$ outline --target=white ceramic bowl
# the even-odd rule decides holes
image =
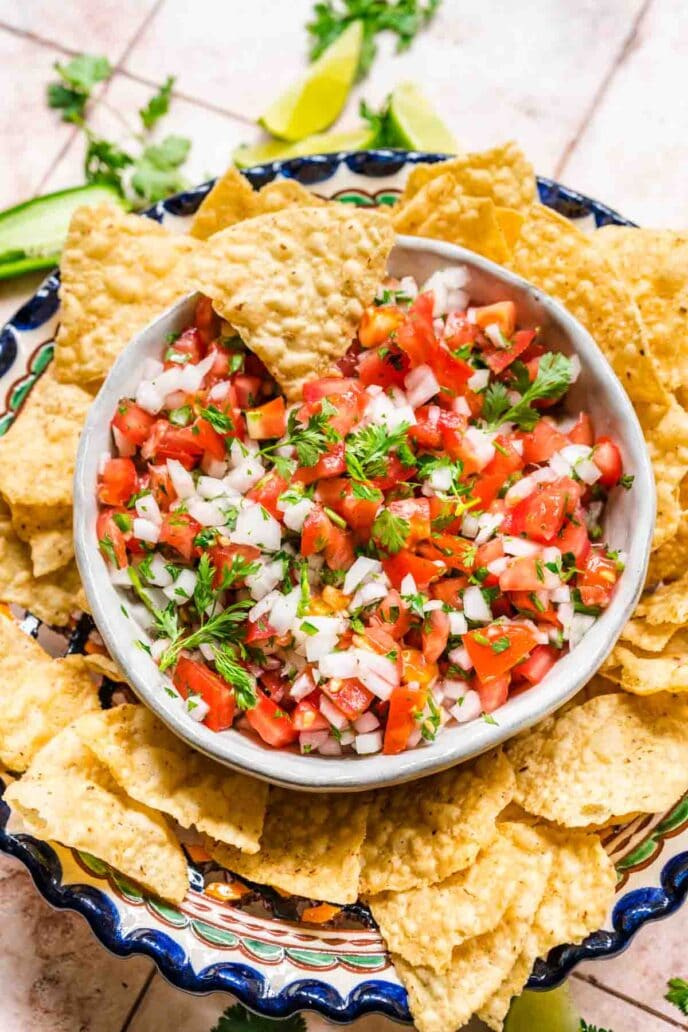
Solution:
[[[122,609],[130,594],[113,586],[96,537],[96,485],[100,456],[112,450],[110,422],[120,397],[134,395],[144,358],[158,357],[166,334],[181,330],[191,323],[196,295],[183,299],[138,334],[118,359],[91,408],[80,443],[74,483],[74,530],[77,562],[95,622],[109,650],[142,701],[187,743],[230,767],[288,787],[310,790],[361,790],[413,780],[478,755],[542,719],[572,697],[597,670],[610,651],[637,602],[646,572],[655,514],[654,480],[641,429],[627,396],[589,334],[563,307],[522,279],[467,250],[444,242],[401,236],[390,257],[389,270],[392,275],[412,275],[421,283],[436,269],[459,264],[468,268],[471,302],[485,304],[507,297],[515,300],[520,324],[542,326],[546,340],[554,349],[579,356],[583,371],[565,401],[571,413],[585,408],[591,413],[597,433],[611,435],[621,446],[625,470],[635,475],[633,490],[613,489],[607,507],[604,530],[610,545],[627,553],[627,564],[611,603],[582,641],[571,653],[562,658],[540,684],[513,698],[493,714],[497,725],[479,720],[444,730],[436,742],[395,755],[325,757],[269,748],[253,736],[233,729],[217,734],[190,719],[179,702],[164,690],[171,683],[148,655],[133,644],[144,635]]]

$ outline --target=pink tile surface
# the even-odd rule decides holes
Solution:
[[[66,3],[56,4],[50,0],[3,0],[0,10],[0,20],[18,30],[31,33],[59,46],[79,51],[85,49],[92,53],[105,53],[113,63],[119,60],[130,41],[135,35],[155,5],[155,0],[72,0]]]
[[[687,1026],[670,1024],[662,1018],[608,993],[578,978],[572,978],[571,983],[573,997],[581,1013],[588,1023],[596,1025],[601,1032],[669,1032],[677,1027],[682,1028]],[[545,1032],[545,1030],[533,1030],[533,1032]]]

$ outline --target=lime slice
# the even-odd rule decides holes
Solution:
[[[450,153],[458,153],[459,147],[454,136],[432,108],[425,97],[413,83],[402,83],[393,90],[390,99],[389,119],[394,138],[395,146],[416,150],[423,150]]]
[[[245,168],[273,161],[314,154],[326,154],[344,150],[367,150],[375,144],[376,132],[370,128],[362,127],[360,129],[337,133],[315,134],[294,143],[287,143],[278,139],[252,145],[242,145],[234,151],[233,159],[238,168]]]
[[[258,121],[273,135],[287,141],[296,141],[321,131],[333,123],[343,108],[358,67],[363,36],[363,26],[361,21],[354,21],[321,55],[309,68],[306,74],[285,91],[268,109]]]
[[[539,1032],[579,1032],[581,1021],[572,999],[568,984],[564,983],[560,987],[546,992],[526,991],[512,1002],[504,1027],[504,1032]]]

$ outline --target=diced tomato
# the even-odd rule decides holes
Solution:
[[[471,345],[477,341],[481,334],[480,328],[474,323],[469,322],[465,312],[454,311],[449,314],[445,323],[444,334],[445,342],[450,351],[454,351],[467,345]]]
[[[522,330],[515,333],[509,341],[508,346],[503,348],[493,345],[489,345],[483,348],[482,353],[484,358],[492,372],[499,375],[527,350],[536,335],[536,330]]]
[[[281,671],[277,670],[263,670],[258,674],[262,689],[271,700],[277,703],[283,703],[287,706],[293,705],[293,700],[287,693],[289,685],[287,680],[282,675]]]
[[[371,623],[375,626],[379,626],[395,640],[401,639],[407,632],[411,624],[411,615],[407,606],[396,589],[391,589],[381,602],[376,613],[372,618]]]
[[[257,704],[246,711],[245,715],[250,725],[268,745],[278,748],[282,748],[294,742],[298,737],[299,733],[288,713],[264,693],[261,689],[256,688]]]
[[[180,656],[173,675],[173,684],[185,700],[190,694],[200,695],[210,709],[202,722],[213,731],[224,730],[232,726],[236,709],[233,689],[216,673],[211,670],[203,663],[191,659],[185,656]]]
[[[358,383],[351,379],[327,378],[306,386],[314,389],[308,393],[311,400],[307,400],[299,412],[299,418],[305,425],[311,417],[321,412],[323,401],[327,400],[336,410],[328,417],[328,424],[341,438],[345,437],[361,417],[368,400]],[[320,391],[330,391],[321,395]]]
[[[513,301],[508,300],[494,303],[484,306],[473,308],[472,313],[475,324],[483,329],[496,324],[506,339],[511,338],[514,333],[516,322],[516,308]]]
[[[212,342],[207,349],[207,356],[213,355],[214,360],[210,370],[206,375],[204,382],[207,387],[213,386],[221,381],[226,380],[230,374],[231,361],[231,354],[229,350],[217,342]]]
[[[480,698],[482,708],[484,713],[488,714],[494,711],[506,702],[508,697],[510,684],[510,674],[503,674],[505,675],[490,678],[484,681],[478,679],[476,685]]]
[[[238,406],[242,409],[249,409],[254,407],[259,399],[261,393],[263,382],[260,377],[244,374],[238,374],[233,379],[233,384],[236,395],[236,401]]]
[[[396,347],[386,346],[387,347],[363,352],[358,359],[358,373],[361,385],[365,387],[374,384],[387,388],[393,386],[403,387],[405,378],[410,366],[409,359],[407,355]]]
[[[345,450],[344,442],[340,441],[331,446],[329,450],[320,457],[315,465],[311,467],[302,466],[295,473],[294,480],[307,485],[321,479],[338,476],[346,471]]]
[[[181,365],[190,364],[199,364],[205,352],[204,342],[200,330],[194,326],[184,331],[167,349],[165,353],[165,367],[170,368]]]
[[[570,553],[574,554],[576,567],[580,567],[590,551],[591,545],[582,508],[577,507],[570,519],[566,521],[554,540],[554,544],[563,554]]]
[[[105,505],[118,506],[125,505],[138,489],[138,477],[135,465],[130,458],[112,458],[107,461],[99,479],[98,492],[98,500]]]
[[[552,646],[544,645],[538,645],[533,650],[529,657],[514,667],[512,673],[512,677],[525,679],[531,684],[538,684],[555,664],[560,656],[560,652]]]
[[[191,560],[195,552],[194,539],[201,529],[201,525],[187,513],[173,512],[164,514],[159,539],[160,543],[167,544],[181,555],[187,561]]]
[[[465,434],[468,424],[467,417],[456,413],[443,411],[441,416],[440,423],[443,447],[452,460],[460,460],[463,464],[463,471],[466,476],[480,471],[481,465],[465,439]]]
[[[322,690],[327,696],[350,721],[354,721],[368,709],[374,698],[373,694],[356,678],[332,679],[322,683]]]
[[[475,371],[471,365],[453,355],[444,344],[437,344],[427,357],[427,362],[431,367],[439,384],[448,392],[451,397],[463,394],[466,388],[467,381],[471,378]]]
[[[573,513],[581,497],[582,489],[580,484],[567,477],[563,477],[550,483],[538,484],[535,491],[516,505],[510,514],[508,522],[509,532],[514,535],[522,535],[542,543],[551,543],[562,527],[566,516]]]
[[[431,540],[420,545],[418,550],[428,558],[440,559],[451,569],[458,570],[464,573],[471,573],[475,566],[476,556],[476,547],[473,541],[458,536],[445,533],[435,533]]]
[[[97,520],[97,534],[100,550],[109,563],[119,569],[127,567],[127,555],[125,535],[114,520],[114,509],[104,509],[99,514]]]
[[[321,481],[318,485],[316,492],[317,499],[325,506],[343,518],[353,530],[369,533],[382,501],[356,498],[352,482],[345,478],[332,478]]]
[[[463,519],[463,513],[461,505],[458,501],[453,501],[436,496],[430,498],[430,507],[431,525],[433,528],[445,530],[450,533],[459,533],[460,531]],[[459,515],[456,514],[458,509]]]
[[[599,481],[602,486],[610,488],[618,484],[623,472],[623,465],[620,451],[617,445],[608,437],[599,437],[595,445],[592,456],[592,460],[602,474]]]
[[[527,656],[538,643],[532,628],[520,623],[504,624],[493,624],[481,629],[468,632],[463,637],[463,642],[480,680],[484,682],[496,677],[501,677]]]
[[[558,613],[549,601],[548,593],[543,590],[535,590],[531,591],[512,591],[509,596],[512,604],[516,609],[534,620],[554,625],[559,625]]]
[[[409,309],[404,320],[397,329],[396,336],[397,345],[409,356],[411,367],[429,363],[429,358],[437,348],[437,342],[434,331],[433,318],[434,298],[432,292],[427,292],[417,296]]]
[[[575,424],[568,432],[567,436],[570,443],[584,445],[592,447],[594,440],[594,431],[592,421],[590,415],[586,412],[580,412]]]
[[[312,404],[322,400],[323,398],[351,392],[359,392],[358,382],[353,378],[331,376],[309,381],[303,387],[303,398],[305,403]]]
[[[482,470],[472,490],[472,495],[480,500],[481,508],[487,507],[497,496],[507,480],[513,473],[522,470],[524,460],[506,436],[500,434],[495,441],[496,450],[493,458]]]
[[[406,685],[398,685],[393,691],[389,700],[389,707],[383,742],[383,754],[394,755],[401,752],[405,749],[412,731],[418,726],[417,721],[423,711],[427,696],[427,690],[423,688],[411,688]]]
[[[408,433],[409,440],[416,442],[421,448],[440,449],[442,438],[440,426],[440,408],[436,405],[425,405],[418,408],[415,412],[416,424],[410,427]]]
[[[173,485],[172,480],[166,465],[159,466],[149,465],[148,469],[149,475],[149,487],[159,507],[163,511],[167,511],[170,505],[176,498],[176,493]]]
[[[551,456],[565,447],[570,443],[570,438],[559,431],[547,418],[543,418],[537,423],[532,431],[521,436],[523,444],[523,459],[526,464],[547,462]]]
[[[306,697],[298,702],[291,716],[294,727],[298,732],[306,732],[322,730],[329,731],[330,725],[310,697]]]
[[[190,428],[191,433],[195,439],[197,446],[201,448],[203,452],[208,454],[213,458],[219,461],[223,461],[226,457],[227,452],[226,441],[225,437],[216,430],[206,418],[198,417]]]
[[[449,637],[449,630],[450,626],[449,615],[442,610],[432,610],[426,617],[423,623],[422,634],[422,651],[427,662],[434,662],[440,658],[446,647]]]
[[[264,614],[256,621],[247,621],[247,631],[245,641],[246,644],[253,644],[260,641],[268,640],[276,635],[276,632],[269,623],[268,616]]]
[[[112,423],[129,443],[138,446],[146,440],[155,422],[155,417],[129,399],[122,399],[119,403]]]
[[[579,575],[577,583],[583,604],[587,606],[600,606],[605,607],[609,604],[615,584],[618,578],[618,571],[615,561],[609,558],[598,550],[593,550],[587,557],[582,573]]]
[[[352,533],[344,530],[337,526],[332,525],[331,533],[325,548],[325,560],[328,567],[333,570],[347,570],[352,566],[355,560],[354,542]]]
[[[418,588],[424,590],[434,580],[438,579],[446,569],[446,563],[440,560],[432,561],[413,553],[406,549],[402,549],[395,555],[383,561],[383,567],[394,588],[400,589],[402,581],[407,574],[411,574]]]
[[[405,312],[397,306],[391,305],[382,305],[378,306],[369,306],[364,312],[358,328],[358,338],[363,348],[372,348],[383,344],[405,319]]]
[[[213,581],[213,587],[217,589],[222,584],[227,572],[231,570],[237,556],[249,562],[254,562],[260,559],[260,549],[254,546],[239,544],[216,544],[209,551],[210,561],[215,570],[215,575]],[[245,582],[242,578],[231,581],[233,587],[243,587]]]
[[[316,505],[308,514],[303,524],[301,534],[301,552],[303,556],[309,556],[324,551],[331,539],[335,528],[331,521],[320,506]]]
[[[558,583],[555,575],[545,567],[541,560],[531,557],[519,557],[510,560],[508,567],[499,575],[499,585],[502,591],[529,592],[536,592],[540,590],[549,590],[548,585]]]
[[[276,519],[280,521],[283,519],[283,514],[277,507],[277,502],[281,494],[287,490],[289,483],[273,470],[264,477],[246,493],[246,498],[260,504]]]
[[[410,547],[418,542],[430,537],[431,533],[430,506],[428,498],[410,498],[390,501],[387,507],[392,514],[407,521],[409,525],[409,530],[405,546]]]
[[[196,304],[194,320],[203,341],[206,345],[217,336],[219,328],[219,320],[213,310],[211,300],[205,296],[201,296]]]
[[[257,408],[251,409],[246,412],[246,423],[249,437],[254,440],[261,440],[282,437],[286,431],[286,408],[284,399],[281,395]]]
[[[144,459],[158,463],[164,462],[168,459],[174,459],[180,462],[185,468],[190,470],[196,466],[204,450],[198,439],[198,435],[194,434],[192,427],[174,427],[165,420],[159,419],[154,425],[141,450],[141,454]]]
[[[431,590],[433,598],[439,599],[454,609],[462,608],[462,593],[468,585],[468,578],[463,576],[445,578],[433,584]]]
[[[410,467],[403,464],[396,454],[392,454],[387,456],[386,467],[386,472],[383,476],[379,476],[371,478],[371,484],[380,490],[385,491],[412,478],[416,472],[416,468],[412,466]]]

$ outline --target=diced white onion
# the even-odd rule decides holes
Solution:
[[[382,566],[380,561],[363,556],[359,556],[354,562],[345,575],[343,586],[343,592],[348,595],[352,594],[360,584],[373,575],[382,572]]]
[[[248,458],[238,466],[230,471],[224,479],[224,483],[233,490],[237,491],[243,495],[260,480],[265,474],[265,470],[263,466],[257,458]]]
[[[569,585],[563,585],[550,592],[550,598],[551,602],[556,604],[569,603],[571,599],[571,593]]]
[[[179,499],[185,499],[190,497],[195,494],[195,487],[193,478],[190,473],[178,460],[172,459],[167,459],[167,469],[171,479],[176,494]]]
[[[346,650],[342,651],[335,651],[323,657],[319,663],[320,674],[325,678],[335,678],[342,679],[353,678],[357,676],[358,668],[358,662],[355,653],[351,650]]]
[[[562,554],[560,549],[555,546],[548,546],[543,548],[542,555],[543,562],[548,563],[557,563],[560,559]]]
[[[235,468],[241,465],[252,455],[256,454],[259,449],[258,442],[248,440],[243,442],[233,438],[230,445],[229,457],[230,465]]]
[[[159,662],[163,655],[167,650],[171,643],[170,639],[166,638],[158,638],[150,645],[151,655],[155,662]]]
[[[288,505],[283,509],[284,514],[283,518],[286,526],[291,530],[298,533],[301,532],[304,522],[311,511],[314,507],[314,503],[309,498],[304,498],[293,504]]]
[[[388,587],[381,581],[375,580],[363,584],[355,593],[350,604],[350,609],[354,610],[363,606],[367,606],[373,602],[383,599],[388,594]]]
[[[504,336],[501,329],[497,323],[493,323],[484,328],[484,332],[485,334],[494,346],[501,349],[508,347],[509,342]]]
[[[260,504],[249,504],[239,512],[235,529],[229,535],[232,541],[239,544],[252,545],[268,551],[275,551],[279,550],[281,539],[281,530],[280,525]]]
[[[245,579],[246,585],[250,591],[252,598],[259,601],[273,591],[283,578],[283,564],[279,559],[272,562],[266,563],[261,563],[260,567],[255,574],[248,575]]]
[[[451,663],[455,664],[465,671],[469,671],[473,668],[473,664],[468,654],[467,650],[463,647],[457,647],[449,652],[448,657]]]
[[[158,505],[152,494],[147,494],[137,498],[135,505],[135,509],[138,516],[149,520],[157,525],[162,522],[162,516]]]
[[[372,754],[380,751],[382,747],[382,733],[378,730],[356,735],[353,745],[355,751],[360,755]]]
[[[269,622],[279,637],[286,634],[291,628],[296,618],[297,610],[299,605],[301,593],[299,588],[295,588],[286,595],[279,594],[270,612]]]
[[[142,380],[154,380],[164,371],[164,364],[155,358],[149,357],[144,360],[141,369],[141,376]]]
[[[493,513],[485,512],[478,517],[479,531],[475,539],[477,545],[483,544],[489,540],[494,534],[505,518],[503,513]]]
[[[478,392],[486,388],[488,384],[490,375],[490,369],[479,369],[468,379],[467,384],[468,388],[474,392]]]
[[[399,674],[397,664],[383,655],[361,648],[355,648],[351,650],[356,656],[358,667],[358,676],[362,681],[368,671],[372,671],[395,688],[399,683]]]
[[[201,476],[198,480],[196,489],[198,494],[202,498],[206,500],[211,500],[222,497],[226,495],[226,488],[222,478],[217,478],[210,476]]]
[[[136,453],[136,446],[128,440],[116,426],[112,426],[112,430],[113,438],[120,457],[130,457]]]
[[[215,361],[215,355],[211,353],[197,364],[187,364],[181,368],[181,379],[180,388],[187,393],[196,393],[200,388],[206,375],[211,369]]]
[[[120,569],[110,568],[110,579],[112,584],[118,587],[132,588],[131,579],[129,575],[129,567],[126,566]]]
[[[207,702],[200,695],[191,695],[185,700],[184,705],[188,716],[193,720],[200,723],[204,720],[208,713],[210,708]]]
[[[188,512],[190,516],[203,526],[214,527],[219,527],[226,524],[227,517],[218,503],[214,501],[208,501],[201,499],[197,495],[188,499]]]
[[[506,569],[509,563],[509,558],[505,556],[495,559],[487,564],[487,568],[490,573],[496,576],[500,576]]]
[[[448,614],[449,620],[450,636],[459,636],[467,633],[468,629],[466,618],[463,612],[453,611]]]
[[[401,582],[400,589],[402,595],[413,595],[417,594],[418,590],[415,580],[410,573],[404,576]]]
[[[447,492],[451,489],[453,478],[452,469],[447,465],[439,466],[432,470],[428,482],[434,491]]]
[[[469,688],[463,695],[461,703],[458,702],[450,708],[449,713],[460,723],[466,723],[475,720],[481,715],[482,709],[479,693]]]
[[[451,411],[456,414],[471,417],[472,413],[469,404],[464,396],[460,396],[453,399],[451,405]]]
[[[482,594],[481,589],[476,585],[469,585],[464,592],[463,600],[465,617],[469,620],[477,622],[489,622],[492,618],[492,613]]]
[[[580,642],[597,620],[594,616],[574,612],[569,628],[569,633],[568,638],[571,649],[575,648]]]
[[[468,283],[468,275],[465,266],[456,266],[438,270],[429,277],[422,287],[423,292],[433,291],[433,316],[438,317],[443,316],[454,310],[464,310],[468,302],[468,296],[463,289]]]
[[[319,701],[319,707],[320,711],[330,724],[339,730],[349,727],[349,722],[347,718],[326,695],[322,695]]]
[[[423,364],[411,370],[405,377],[404,384],[407,394],[408,402],[414,409],[424,404],[440,392],[440,385],[431,367]]]
[[[440,610],[442,610],[444,603],[439,599],[431,599],[424,603],[423,608],[424,613]]]
[[[601,478],[602,473],[594,462],[589,459],[583,459],[578,462],[575,467],[575,471],[581,480],[587,485],[591,485]]]
[[[449,678],[442,682],[441,686],[443,697],[452,701],[455,701],[464,696],[467,690],[467,683],[463,680]]]
[[[474,426],[469,426],[464,433],[464,440],[468,445],[473,455],[479,471],[483,469],[494,457],[495,453],[495,449],[491,439],[485,432]]]
[[[507,556],[528,557],[540,554],[542,549],[541,545],[528,539],[505,535],[502,539],[503,550]]]
[[[581,362],[578,354],[569,355],[570,363],[570,385],[576,382],[580,375],[581,369]]]
[[[248,612],[248,619],[255,624],[264,614],[268,613],[273,606],[281,596],[279,592],[275,591],[271,591],[257,602],[255,606]]]
[[[135,398],[137,405],[149,413],[154,415],[160,412],[164,404],[164,396],[155,387],[151,381],[141,381],[138,385]]]
[[[338,756],[342,754],[342,746],[338,740],[331,736],[328,736],[318,748],[319,753],[324,756]]]
[[[230,389],[231,385],[230,381],[227,380],[221,381],[213,385],[210,389],[208,395],[208,399],[211,401],[222,401],[226,399]]]
[[[472,513],[468,512],[463,515],[461,528],[461,532],[463,536],[473,539],[476,537],[480,530],[479,518]]]
[[[507,506],[512,507],[529,496],[536,489],[537,483],[532,474],[517,481],[509,487],[505,495],[504,500]]]
[[[376,730],[380,725],[378,719],[372,711],[367,711],[355,720],[353,725],[356,731],[361,734]]]
[[[299,701],[309,695],[314,690],[315,686],[313,679],[307,670],[296,677],[290,689],[289,693],[292,698]]]
[[[160,525],[155,523],[147,519],[138,517],[133,520],[133,533],[136,538],[143,541],[154,544],[159,540],[160,530]]]
[[[344,730],[340,732],[338,741],[339,741],[340,746],[345,747],[343,746],[353,745],[355,737],[355,732],[350,728]]]
[[[317,731],[301,732],[299,736],[299,747],[302,754],[318,751],[322,745],[330,736],[327,730]]]
[[[168,565],[161,554],[156,553],[151,560],[149,568],[149,582],[162,588],[169,586],[173,581],[173,577],[167,567]]]

